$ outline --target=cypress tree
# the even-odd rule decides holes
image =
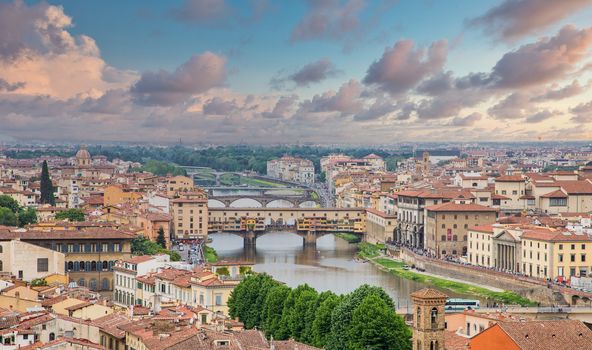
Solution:
[[[55,205],[54,190],[53,185],[51,181],[48,168],[47,161],[44,161],[42,167],[40,189],[41,193],[40,202],[42,204],[46,204]]]
[[[166,244],[165,233],[163,227],[161,226],[158,231],[156,242],[158,244],[163,248],[167,248]]]

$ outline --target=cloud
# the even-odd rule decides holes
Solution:
[[[484,14],[467,22],[471,26],[482,27],[486,33],[493,36],[497,39],[504,40],[513,40],[534,33],[555,23],[575,12],[590,5],[590,0],[505,0],[500,4],[490,9]]]
[[[541,110],[527,117],[526,120],[527,123],[538,123],[548,119],[560,113],[556,112],[558,111],[542,110]]]
[[[18,85],[18,92],[26,94],[45,95],[66,99],[79,95],[84,96],[99,96],[108,90],[127,86],[138,77],[132,72],[124,72],[107,65],[100,56],[100,52],[94,40],[86,35],[72,36],[68,30],[72,25],[72,19],[64,13],[62,6],[54,6],[43,3],[28,5],[21,1],[10,3],[0,3],[0,79]]]
[[[228,5],[225,0],[184,0],[180,6],[171,10],[171,14],[176,20],[199,24],[211,24],[228,17],[232,13],[232,9]]]
[[[360,99],[362,90],[361,84],[355,80],[352,79],[341,86],[337,92],[333,91],[329,91],[319,95],[315,95],[311,100],[303,102],[301,105],[300,112],[320,113],[321,112],[339,112],[343,115],[350,115],[362,110],[363,106],[363,101]]]
[[[451,120],[449,124],[451,126],[457,126],[464,127],[473,126],[479,121],[482,119],[482,114],[478,112],[474,112],[465,117],[456,117]]]
[[[140,79],[132,86],[131,91],[139,103],[151,105],[172,105],[186,101],[191,95],[202,93],[212,88],[220,86],[223,84],[226,78],[225,58],[210,52],[206,52],[199,55],[195,55],[172,72],[162,70],[154,72],[147,72],[143,73]]]
[[[580,84],[578,80],[574,80],[572,83],[561,88],[551,89],[540,95],[533,98],[533,100],[538,102],[542,101],[555,100],[559,100],[575,96],[585,91],[585,88]],[[591,84],[589,82],[588,86]]]
[[[395,104],[390,101],[383,99],[377,99],[374,103],[364,110],[360,112],[355,114],[354,120],[359,121],[366,121],[379,119],[388,115],[398,110],[399,106]]]
[[[271,111],[266,111],[262,113],[262,117],[269,119],[276,119],[287,118],[292,112],[293,107],[298,99],[297,95],[290,95],[288,96],[281,96],[277,101],[274,107]]]
[[[219,97],[214,97],[206,102],[203,106],[203,113],[206,115],[228,115],[230,114],[239,108],[234,100],[230,101],[224,99]]]
[[[414,49],[414,42],[411,40],[403,40],[398,42],[391,48],[387,48],[381,58],[370,65],[363,81],[366,84],[376,86],[382,90],[391,94],[395,95],[406,92],[414,87],[425,78],[440,71],[445,63],[447,54],[447,42],[444,40],[437,41],[432,44],[429,49],[419,48]]]
[[[0,79],[0,92],[5,91],[12,92],[19,89],[24,87],[27,83],[23,82],[10,83],[5,80],[1,78]]]
[[[281,72],[271,79],[270,84],[274,89],[283,89],[285,83],[289,81],[294,83],[296,87],[307,87],[314,83],[318,83],[329,78],[337,76],[341,71],[335,68],[334,64],[329,59],[320,59],[320,60],[307,64],[295,72],[284,77]]]
[[[564,78],[568,74],[574,71],[579,63],[586,57],[592,44],[592,28],[588,28],[579,30],[571,24],[562,28],[557,35],[550,38],[543,38],[534,43],[524,45],[514,51],[505,54],[494,66],[491,77],[496,87],[507,88],[517,88],[530,86]]]
[[[530,107],[530,96],[524,93],[518,92],[514,92],[506,97],[490,108],[488,110],[488,114],[493,117],[499,119],[516,119],[525,117],[529,113]]]
[[[367,3],[363,0],[308,0],[308,9],[305,15],[296,25],[292,31],[290,39],[292,42],[313,40],[320,39],[342,39],[349,34],[355,33],[359,28],[360,24],[359,15]]]
[[[574,107],[569,109],[569,112],[573,114],[571,121],[578,123],[588,123],[592,122],[592,101],[586,103],[582,103]]]
[[[120,115],[125,113],[130,110],[129,104],[131,101],[131,96],[127,90],[119,89],[110,90],[97,99],[88,97],[83,103],[80,108],[83,112],[90,113]]]

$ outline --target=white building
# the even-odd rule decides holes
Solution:
[[[147,255],[141,256],[136,256],[129,259],[118,261],[113,268],[114,274],[114,303],[121,306],[127,306],[137,304],[135,299],[137,285],[136,284],[136,277],[145,275],[151,272],[154,272],[167,265],[170,261],[169,255],[164,254],[152,256]]]
[[[314,164],[309,160],[287,156],[282,157],[282,158],[271,160],[267,162],[267,175],[271,177],[283,180],[308,184],[314,183]]]

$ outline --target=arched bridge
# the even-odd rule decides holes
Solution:
[[[298,189],[298,192],[294,194],[290,192],[282,194],[282,190],[274,189],[266,189],[248,190],[249,194],[242,195],[238,194],[220,194],[220,192],[224,193],[229,191],[222,191],[219,189],[210,189],[208,192],[208,206],[221,208],[240,207],[266,208],[269,207],[287,207],[286,203],[290,206],[295,208],[300,207],[316,207],[320,205],[320,200],[318,195],[313,190],[307,189]]]

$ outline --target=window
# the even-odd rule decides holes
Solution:
[[[575,260],[575,254],[570,254],[570,260],[571,262],[575,262],[576,258]]]
[[[559,262],[563,262],[563,254],[559,254],[558,256]]]
[[[581,254],[581,262],[586,262],[586,254]]]
[[[215,305],[217,306],[221,306],[222,304],[222,294],[216,294],[215,297]]]
[[[562,250],[563,248],[563,244],[559,244],[559,250]]]
[[[438,314],[437,307],[436,309],[435,307],[431,309],[431,313],[430,313],[432,328],[436,328],[437,326],[437,318]]]
[[[566,206],[567,204],[567,198],[550,198],[550,206]]]
[[[441,236],[441,241],[446,241],[446,236],[444,235]]]
[[[571,250],[574,250],[575,248],[575,244],[571,244]]]
[[[37,261],[37,272],[48,272],[48,258],[38,258]]]

